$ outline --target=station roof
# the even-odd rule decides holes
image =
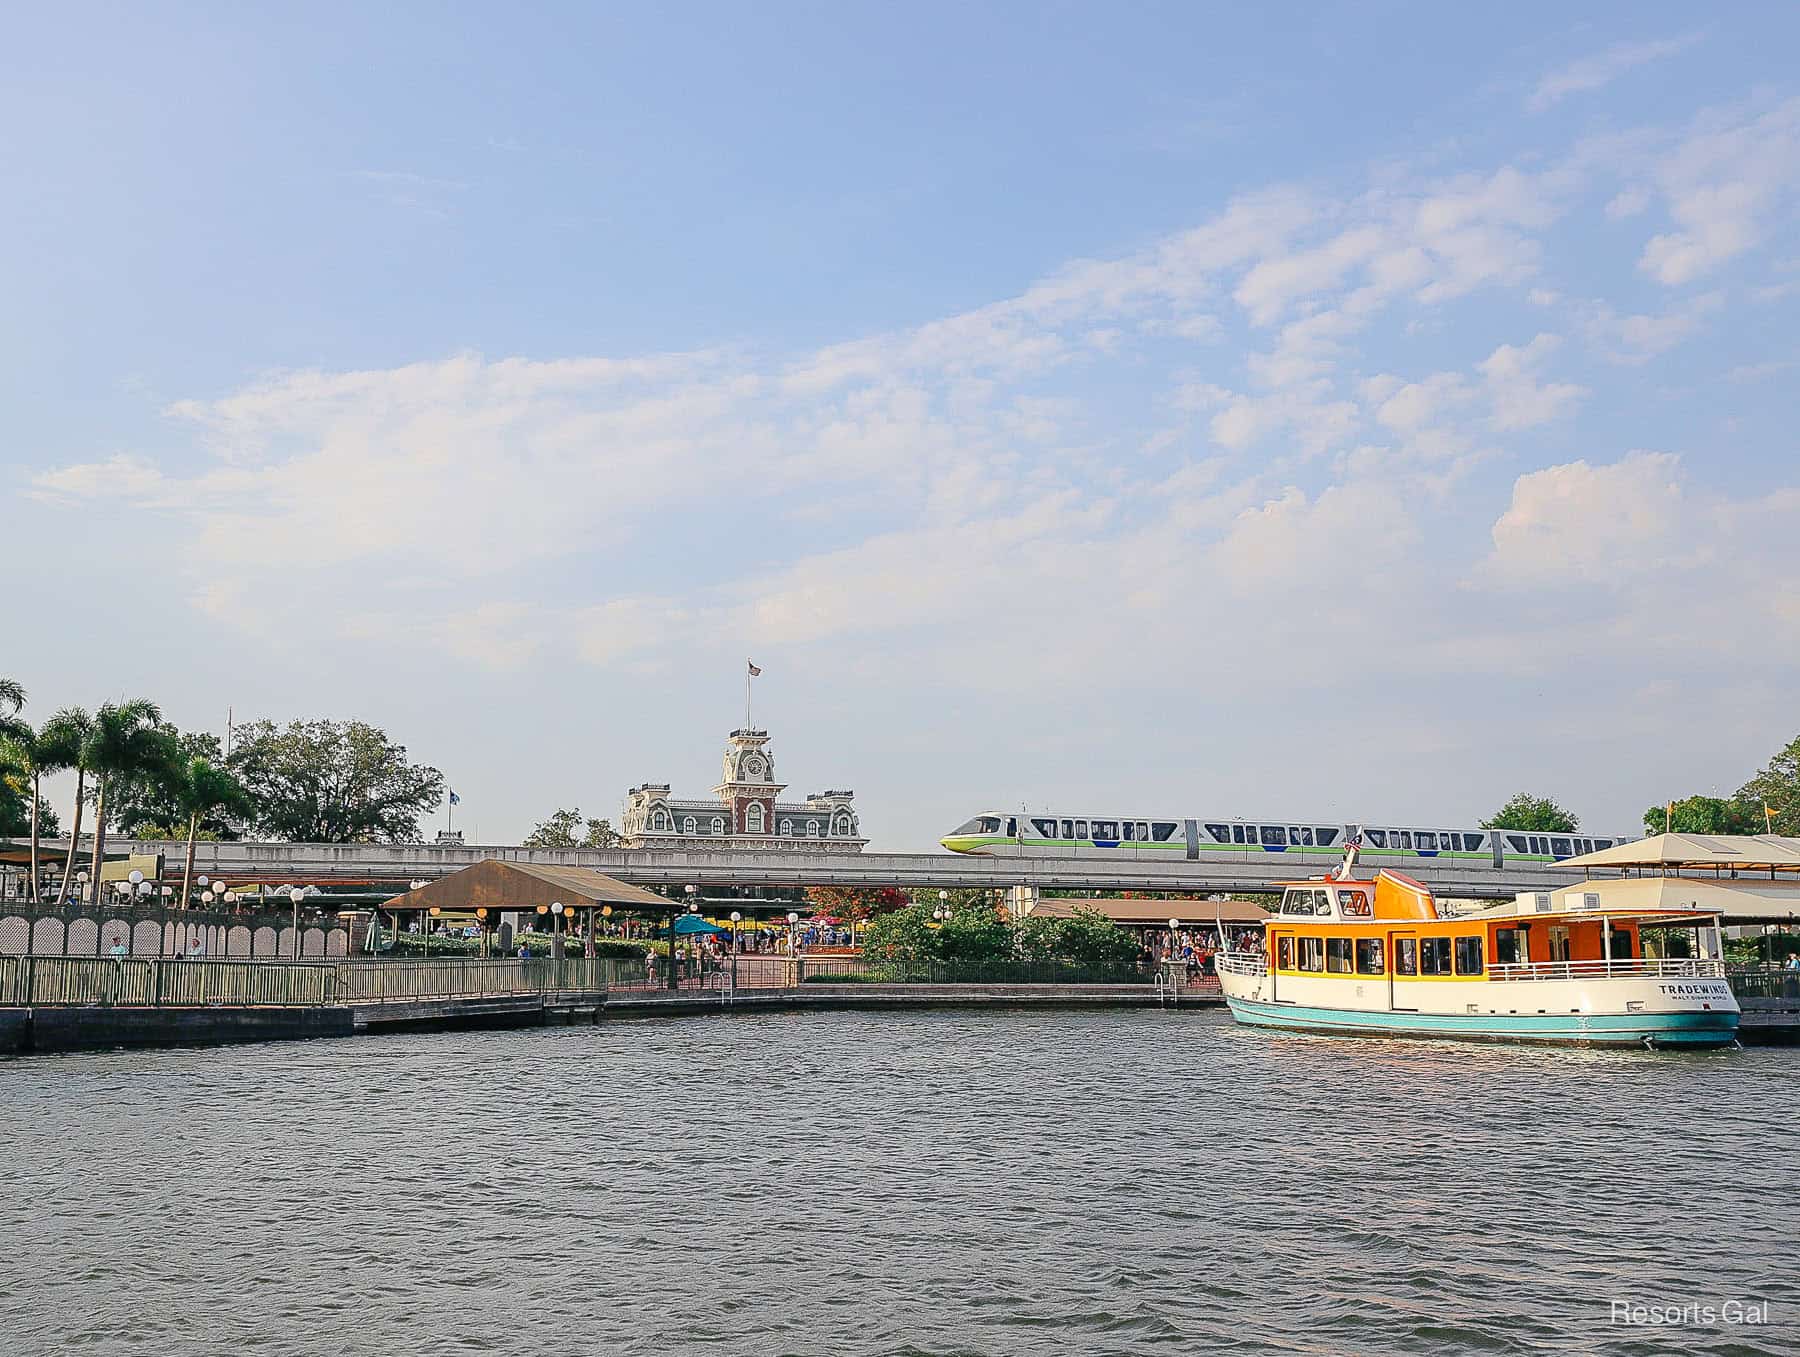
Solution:
[[[1127,926],[1165,926],[1172,917],[1185,924],[1205,925],[1219,921],[1235,924],[1260,923],[1268,917],[1267,912],[1253,903],[1245,901],[1221,901],[1198,899],[1150,900],[1112,897],[1091,899],[1057,898],[1041,899],[1027,917],[1066,919],[1072,917],[1077,909],[1094,909],[1116,923]]]
[[[383,902],[389,909],[427,909],[435,906],[445,911],[464,911],[482,907],[492,910],[529,910],[559,902],[580,906],[609,905],[659,914],[679,911],[681,906],[669,898],[587,868],[525,864],[487,859],[413,890],[406,891]]]
[[[1742,870],[1800,872],[1800,838],[1772,835],[1705,835],[1681,833],[1667,833],[1640,840],[1630,841],[1554,864],[1557,868],[1583,871],[1595,868],[1691,868],[1718,871]]]

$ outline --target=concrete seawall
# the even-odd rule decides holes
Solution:
[[[42,1007],[33,1009],[0,1010],[0,1054],[44,1053],[129,1046],[204,1045],[346,1036],[354,1034],[350,1010],[342,1008],[207,1007],[193,1008]]]

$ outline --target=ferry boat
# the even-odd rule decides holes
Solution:
[[[1405,1036],[1597,1046],[1694,1049],[1726,1046],[1735,1040],[1741,1013],[1726,976],[1718,910],[1605,906],[1607,881],[1588,881],[1575,891],[1519,894],[1513,901],[1454,917],[1441,916],[1429,887],[1387,868],[1368,879],[1353,879],[1354,849],[1336,874],[1285,885],[1278,910],[1263,925],[1262,948],[1224,951],[1215,960],[1222,991],[1238,1023],[1338,1035]],[[1693,958],[1645,957],[1643,930],[1659,926],[1693,930]]]

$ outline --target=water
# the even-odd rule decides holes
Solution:
[[[1800,1051],[1651,1055],[1320,1039],[1249,1032],[1216,1013],[947,1011],[645,1020],[575,1028],[36,1058],[0,1063],[0,1353],[675,1354],[1421,1353],[1784,1354],[1800,1349],[1800,1292],[1791,1270],[1800,1146],[1792,1098]],[[1651,1329],[1608,1324],[1613,1299],[1665,1304],[1768,1301],[1770,1323]]]

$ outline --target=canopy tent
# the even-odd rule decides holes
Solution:
[[[1557,862],[1555,868],[1587,871],[1598,868],[1657,870],[1665,873],[1677,868],[1703,870],[1709,873],[1753,872],[1773,874],[1780,872],[1800,873],[1800,838],[1774,835],[1710,835],[1667,833],[1644,839],[1622,842],[1609,848]]]
[[[677,935],[695,935],[708,934],[718,936],[726,936],[730,931],[694,914],[687,914],[677,919],[674,928]]]
[[[682,907],[667,897],[586,868],[544,866],[487,859],[427,884],[387,899],[381,907],[390,910],[470,911],[475,909],[529,911],[558,902],[579,908],[610,906],[647,914],[668,914]]]
[[[1601,878],[1559,888],[1552,894],[1558,902],[1579,902],[1586,891],[1598,892],[1603,903],[1601,910],[1666,910],[1676,915],[1699,911],[1718,911],[1724,924],[1733,925],[1784,923],[1800,920],[1800,880],[1785,878],[1780,880],[1653,875],[1626,879]],[[1495,906],[1496,912],[1512,906]]]

